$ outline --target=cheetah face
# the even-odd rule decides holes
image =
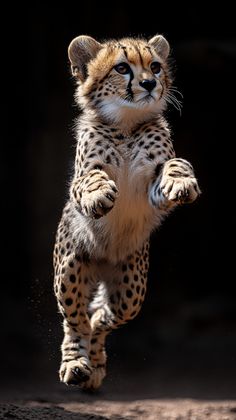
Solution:
[[[118,41],[112,41],[102,44],[99,43],[91,37],[81,36],[72,41],[69,47],[69,56],[72,67],[72,72],[78,81],[78,87],[76,95],[77,101],[82,108],[88,107],[110,121],[120,123],[124,120],[139,119],[141,115],[159,113],[165,108],[166,104],[165,96],[171,84],[171,80],[167,63],[167,59],[169,52],[169,44],[162,36],[157,35],[148,42],[141,39],[134,40],[129,38]]]

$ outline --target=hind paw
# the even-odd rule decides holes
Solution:
[[[83,357],[82,357],[77,360],[73,360],[65,362],[62,362],[59,374],[61,382],[65,383],[67,385],[77,385],[81,386],[85,381],[88,381],[93,371],[93,370],[89,363],[87,359]]]
[[[106,376],[106,368],[104,367],[96,367],[98,368],[94,368],[92,373],[88,380],[86,381],[81,385],[82,389],[87,390],[94,390],[98,389],[101,385],[105,376]]]

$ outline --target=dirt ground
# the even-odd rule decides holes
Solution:
[[[176,419],[201,420],[205,419],[220,420],[236,420],[236,402],[230,401],[225,402],[221,401],[214,402],[212,401],[199,401],[187,399],[183,400],[179,399],[173,400],[138,400],[130,402],[125,401],[121,402],[114,401],[98,400],[96,398],[92,401],[84,400],[80,402],[59,403],[59,404],[47,402],[29,401],[16,404],[2,404],[0,407],[0,418],[3,419],[44,419],[93,420],[99,420],[114,419],[112,420],[124,419],[128,420],[135,419],[158,420]]]
[[[74,387],[67,387],[59,383],[56,375],[42,376],[29,381],[26,376],[23,381],[5,384],[1,389],[0,419],[14,419],[31,420],[38,419],[47,420],[51,419],[72,420],[104,420],[108,419],[115,420],[121,419],[130,420],[134,419],[147,420],[202,420],[206,419],[213,420],[236,420],[236,390],[234,376],[219,376],[219,372],[215,374],[209,371],[204,374],[195,370],[185,371],[178,371],[168,370],[165,365],[165,369],[151,369],[125,373],[111,372],[100,391],[93,393],[85,393]]]

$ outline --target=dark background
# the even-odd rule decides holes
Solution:
[[[72,131],[73,120],[78,113],[73,100],[74,84],[70,75],[67,54],[68,43],[77,35],[88,34],[100,40],[126,36],[151,36],[161,32],[171,44],[176,87],[184,94],[182,115],[170,107],[167,117],[173,132],[174,145],[177,155],[191,160],[203,194],[196,203],[176,209],[152,238],[151,261],[147,296],[140,315],[126,326],[112,334],[108,343],[110,372],[132,375],[154,370],[178,382],[178,378],[187,378],[186,396],[194,396],[196,381],[203,387],[210,376],[213,396],[217,385],[220,397],[236,395],[235,381],[236,375],[236,321],[234,257],[235,238],[233,234],[234,186],[235,99],[233,94],[236,70],[236,45],[234,13],[226,3],[207,7],[197,2],[182,6],[158,2],[139,5],[128,2],[88,2],[43,7],[37,3],[25,10],[11,10],[6,18],[9,30],[6,39],[7,58],[4,63],[10,72],[9,82],[2,78],[2,87],[12,90],[6,103],[7,117],[6,133],[1,144],[3,189],[2,194],[2,208],[4,212],[1,229],[4,256],[1,268],[2,276],[1,299],[2,323],[0,354],[2,362],[1,377],[10,387],[18,383],[31,384],[34,379],[56,383],[60,354],[59,348],[62,337],[61,319],[58,314],[52,287],[53,281],[52,256],[55,232],[68,191],[68,182],[72,173],[75,144]],[[166,387],[163,396],[181,395],[181,387],[173,392]]]

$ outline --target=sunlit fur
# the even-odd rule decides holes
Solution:
[[[177,91],[172,87],[167,60],[170,45],[162,36],[156,35],[149,41],[134,39],[124,39],[101,44],[89,36],[81,36],[74,39],[69,47],[69,57],[73,74],[77,81],[76,100],[82,110],[76,126],[77,143],[73,178],[70,184],[70,194],[58,228],[54,256],[55,280],[54,286],[60,312],[64,318],[64,339],[62,345],[62,360],[60,370],[60,380],[67,384],[78,385],[86,390],[100,387],[106,374],[106,357],[105,344],[106,336],[114,329],[137,316],[143,303],[147,284],[150,235],[161,223],[171,210],[179,204],[195,201],[200,191],[191,164],[183,158],[176,158],[167,122],[162,115],[167,103],[171,103],[179,110],[180,104],[175,95]],[[120,74],[116,65],[122,63],[131,67],[127,74]],[[153,74],[150,65],[156,61],[158,74]],[[173,238],[177,245],[179,238]]]
[[[81,107],[95,111],[103,118],[113,124],[125,127],[126,131],[136,123],[145,121],[162,112],[166,107],[167,102],[166,97],[171,85],[171,79],[168,64],[157,53],[145,40],[125,38],[118,41],[111,41],[104,44],[94,59],[88,63],[88,77],[84,83],[80,83],[76,93],[76,100]],[[131,82],[133,96],[131,99],[127,93],[127,88],[130,78],[129,74],[124,75],[120,74],[115,70],[114,66],[122,62],[128,63],[131,68],[134,77]],[[157,84],[153,91],[150,94],[138,83],[145,79],[155,79]],[[155,61],[161,62],[161,69],[159,74],[153,74],[150,68],[150,64]]]

